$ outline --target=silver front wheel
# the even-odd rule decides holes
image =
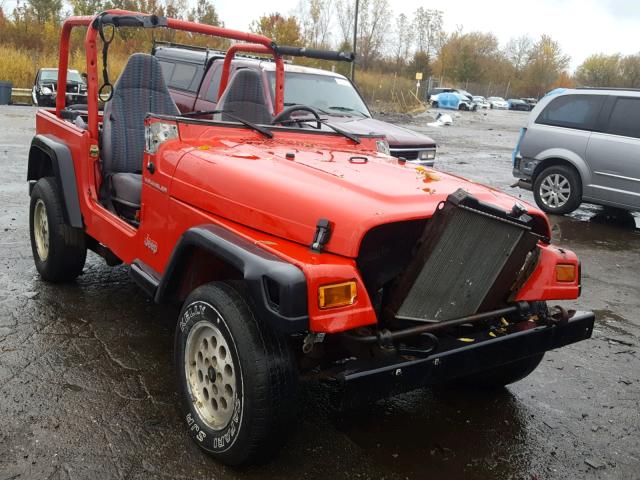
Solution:
[[[237,396],[237,387],[236,374],[238,367],[235,363],[226,340],[219,329],[210,322],[203,320],[194,325],[189,334],[186,342],[185,357],[185,372],[191,397],[196,411],[203,421],[214,430],[224,429],[229,423],[233,415]]]

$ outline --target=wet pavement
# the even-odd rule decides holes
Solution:
[[[549,353],[532,376],[495,394],[465,391],[426,390],[413,392],[344,414],[331,409],[325,388],[313,383],[303,389],[298,426],[280,455],[268,465],[238,470],[224,467],[202,454],[186,435],[179,413],[171,362],[172,333],[177,311],[152,304],[130,280],[125,267],[111,268],[91,253],[83,274],[73,285],[53,286],[41,282],[34,268],[28,238],[28,197],[25,179],[28,144],[33,134],[35,109],[24,107],[0,107],[0,480],[90,478],[184,478],[205,479],[356,478],[389,479],[438,478],[459,479],[640,478],[640,272],[640,217],[629,215],[612,216],[598,207],[583,207],[569,217],[553,217],[554,241],[577,252],[583,263],[583,295],[579,302],[564,304],[596,310],[597,323],[593,339]],[[461,115],[452,127],[426,128],[427,118],[415,118],[408,126],[432,135],[440,145],[437,167],[494,186],[531,201],[530,193],[511,189],[510,152],[525,117],[518,112],[492,112]]]

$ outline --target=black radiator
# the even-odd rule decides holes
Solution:
[[[411,263],[395,284],[387,301],[387,312],[397,318],[434,322],[457,318],[492,309],[504,304],[529,253],[535,248],[539,237],[531,231],[532,218],[522,209],[517,206],[509,213],[482,202],[461,189],[450,195],[440,206],[425,228]]]

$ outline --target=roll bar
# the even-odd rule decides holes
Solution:
[[[119,27],[132,27],[153,28],[162,27],[230,39],[253,44],[258,44],[270,49],[274,43],[271,39],[261,35],[249,33],[198,23],[117,9],[112,9],[94,16],[72,16],[65,21],[62,28],[60,40],[58,78],[58,85],[66,85],[69,54],[69,42],[72,29],[81,26],[88,27],[84,42],[86,54],[88,82],[87,88],[88,118],[88,129],[90,136],[94,139],[98,140],[98,101],[97,38],[100,25],[113,25]],[[58,88],[56,102],[56,116],[60,115],[65,106],[66,88]],[[281,71],[279,86],[276,77],[277,91],[283,92],[282,84],[284,77],[284,71],[282,63],[276,68]]]

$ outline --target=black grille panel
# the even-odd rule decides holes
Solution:
[[[417,150],[397,150],[391,149],[390,151],[391,155],[397,158],[403,158],[407,160],[414,160],[418,159],[419,151]]]
[[[428,224],[414,260],[398,283],[393,293],[391,302],[392,312],[399,317],[436,322],[465,316],[497,307],[505,301],[527,255],[536,246],[537,238],[526,224],[515,218],[508,218],[504,211],[486,211],[486,204],[482,210],[461,204],[456,204],[448,200]],[[477,201],[463,192],[466,199],[479,206]]]

